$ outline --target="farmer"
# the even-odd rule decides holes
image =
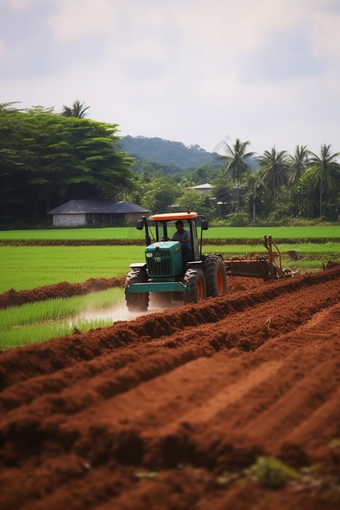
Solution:
[[[189,232],[184,229],[184,226],[182,221],[181,220],[177,220],[175,224],[176,228],[176,232],[174,234],[172,238],[172,240],[179,241],[181,245],[183,262],[184,264],[190,260],[192,255],[191,248],[190,237]]]

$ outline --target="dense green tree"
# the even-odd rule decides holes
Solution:
[[[213,187],[211,191],[211,206],[214,210],[214,217],[224,218],[228,214],[232,213],[233,191],[233,187],[231,179],[226,179],[224,175],[220,173],[221,174],[211,181]]]
[[[20,103],[17,101],[14,102],[0,103],[0,112],[3,111],[9,112],[18,111],[18,109],[17,108],[12,105],[14,105]]]
[[[1,197],[0,210],[2,214],[11,215],[17,213],[34,214],[37,218],[53,207],[73,198],[108,198],[113,199],[124,189],[128,188],[132,175],[130,167],[133,160],[125,154],[116,150],[117,143],[119,139],[116,135],[117,125],[96,122],[88,119],[70,118],[55,114],[49,109],[36,108],[22,112],[0,111],[0,181]]]
[[[163,165],[151,161],[147,162],[144,162],[140,170],[140,174],[142,182],[145,178],[146,182],[150,181],[150,182],[155,178],[159,178],[165,175],[166,175],[163,171]]]
[[[320,219],[323,215],[323,198],[324,192],[331,191],[334,189],[340,178],[340,166],[336,159],[340,156],[340,153],[331,153],[331,145],[323,144],[320,149],[320,156],[310,151],[309,152],[309,163],[310,167],[306,173],[306,177],[312,184],[315,188],[319,188],[319,197],[320,211],[319,209]]]
[[[181,192],[180,187],[176,185],[172,178],[168,177],[161,177],[156,179],[151,183],[148,184],[147,189],[142,199],[142,205],[146,208],[150,210],[153,214],[169,212],[172,206],[176,201]]]
[[[188,205],[191,211],[200,212],[204,197],[198,192],[196,190],[190,189],[185,191],[177,198],[176,203],[177,207],[181,210],[186,211]]]
[[[27,195],[29,191],[26,180],[27,172],[25,172],[25,161],[30,159],[29,145],[31,141],[32,137],[27,131],[25,123],[22,122],[24,117],[21,113],[7,106],[13,103],[7,103],[4,107],[0,109],[0,214],[7,217],[12,215],[14,209],[21,209],[27,200]]]
[[[240,209],[240,188],[242,177],[244,174],[251,171],[251,167],[248,161],[254,156],[254,152],[247,152],[247,149],[250,144],[250,141],[242,142],[237,138],[235,143],[232,147],[225,142],[226,151],[227,157],[223,156],[220,157],[226,159],[227,163],[224,170],[226,173],[231,175],[232,179],[236,185],[237,193],[237,211],[241,210]]]
[[[297,184],[293,187],[292,192],[291,198],[293,209],[293,215],[303,218],[312,218],[316,216],[318,212],[318,201],[319,199],[318,192],[314,185],[312,185],[311,181],[308,177],[306,171]]]
[[[254,174],[248,174],[245,180],[245,192],[244,196],[245,204],[247,208],[247,212],[250,216],[252,218],[252,222],[255,223],[258,215],[262,213],[262,203],[260,197],[263,192],[263,184],[262,184],[258,173]]]
[[[223,161],[217,159],[211,163],[207,163],[196,168],[192,171],[188,172],[189,177],[190,176],[192,184],[190,185],[194,186],[209,183],[211,184],[212,180],[216,179],[221,173],[221,170],[223,166]]]
[[[274,212],[274,217],[276,217],[277,193],[282,187],[288,183],[289,177],[289,165],[287,151],[277,151],[274,146],[271,151],[265,151],[263,155],[258,158],[260,166],[259,172],[260,178],[260,182],[262,182],[267,190],[271,192]]]
[[[70,107],[63,105],[63,108],[62,115],[68,117],[84,118],[87,113],[87,110],[91,107],[84,107],[84,103],[80,103],[80,102],[81,101],[77,100],[73,103],[72,107]]]

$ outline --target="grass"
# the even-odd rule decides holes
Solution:
[[[70,283],[81,283],[90,278],[108,278],[125,276],[128,271],[130,263],[144,261],[144,246],[105,246],[71,247],[65,246],[55,247],[0,246],[0,260],[2,276],[0,282],[0,294],[12,288],[19,291],[66,281]],[[288,244],[278,244],[280,250],[283,255],[283,266],[300,269],[305,272],[322,268],[322,263],[331,260],[335,262],[340,262],[340,239],[339,243],[331,242],[326,242],[322,244],[304,243],[292,245]],[[267,252],[260,241],[256,244],[214,245],[204,246],[204,253],[219,252],[226,258],[243,256],[249,253],[258,254]],[[298,253],[300,260],[292,261],[286,252],[293,249]]]
[[[275,240],[286,239],[340,239],[340,223],[339,225],[325,226],[288,227],[282,226],[270,227],[266,226],[260,227],[210,227],[208,231],[204,233],[204,238],[209,239],[263,239],[263,235],[272,235]],[[41,230],[22,230],[0,231],[0,242],[3,240],[90,240],[111,239],[117,240],[121,239],[144,240],[144,231],[140,231],[132,226],[130,227],[92,228],[59,229]]]
[[[96,328],[112,325],[112,318],[104,319],[99,318],[89,319],[80,317],[81,313],[90,312],[95,314],[96,310],[109,309],[123,300],[123,289],[114,288],[84,296],[78,296],[66,299],[54,299],[42,302],[32,303],[18,307],[14,307],[4,310],[0,310],[0,349],[6,349],[33,343],[45,341],[53,337],[57,337],[71,334],[75,328],[83,332]]]
[[[144,261],[144,246],[134,246],[114,247],[108,246],[70,247],[65,246],[57,247],[0,246],[0,260],[2,276],[0,282],[0,293],[12,288],[18,291],[57,283],[64,281],[71,283],[83,282],[90,278],[108,278],[125,276],[131,262]]]
[[[282,258],[282,265],[289,267],[296,266],[296,268],[304,268],[305,272],[318,269],[322,269],[322,263],[331,260],[335,262],[340,262],[340,243],[330,242],[326,242],[322,244],[316,243],[297,243],[293,245],[283,243],[278,245]],[[266,254],[267,252],[262,243],[256,244],[239,244],[222,246],[218,245],[209,245],[205,248],[205,252],[221,252],[224,258],[238,257],[242,257],[248,254],[253,255]],[[289,254],[293,249],[299,257],[299,260],[292,260]]]
[[[61,229],[39,230],[22,230],[0,231],[0,240],[23,240],[94,240],[107,239],[144,239],[144,231],[137,230],[134,226],[129,227],[93,228],[77,228]]]
[[[215,227],[208,230],[205,235],[206,238],[239,239],[257,239],[262,240],[265,235],[271,235],[274,240],[278,241],[281,239],[297,240],[302,239],[339,239],[340,243],[340,225],[338,226],[285,227]]]

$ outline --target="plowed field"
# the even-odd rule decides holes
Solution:
[[[340,509],[340,268],[336,268],[282,281],[254,284],[253,288],[231,292],[228,296],[207,300],[202,303],[144,316],[106,328],[2,353],[0,359],[0,510],[121,509],[300,509]],[[270,467],[266,457],[274,457],[294,470],[284,483],[284,469]],[[249,469],[262,457],[262,474]]]

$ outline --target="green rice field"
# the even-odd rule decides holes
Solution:
[[[104,228],[102,229],[83,229],[0,232],[0,294],[12,288],[17,291],[63,282],[81,283],[91,278],[103,278],[124,277],[128,271],[130,263],[144,261],[144,245],[116,246],[31,246],[1,245],[1,240],[58,240],[143,239],[143,233],[133,228]],[[98,317],[103,317],[102,310],[125,302],[123,289],[110,289],[106,291],[92,293],[88,296],[52,300],[0,310],[0,350],[70,334],[76,328],[84,332],[92,328],[108,326],[112,323],[112,319],[96,318],[96,309]],[[282,266],[305,272],[322,269],[322,264],[330,260],[340,263],[340,227],[279,227],[270,229],[266,228],[212,228],[204,234],[206,239],[209,232],[210,244],[204,245],[203,253],[220,252],[226,258],[267,253],[263,245],[263,235],[272,235],[278,246],[282,255]],[[85,313],[90,310],[94,310],[93,316],[89,319]],[[289,253],[293,250],[299,259],[295,261]],[[221,243],[220,239],[226,239],[226,244]],[[228,244],[228,240],[236,240]],[[287,238],[290,242],[284,243]],[[219,242],[212,243],[214,239]]]
[[[271,235],[275,240],[286,239],[340,239],[340,225],[332,226],[281,227],[212,227],[204,233],[204,238],[209,239],[262,239],[264,235]],[[132,227],[97,228],[97,229],[92,228],[35,230],[24,230],[0,231],[0,241],[17,240],[100,240],[104,239],[115,240],[144,240],[144,231],[140,231]]]
[[[0,246],[0,259],[2,275],[0,282],[0,293],[12,288],[17,291],[66,281],[70,283],[79,283],[91,278],[108,278],[125,276],[132,261],[142,261],[144,256],[144,246],[96,246],[78,247],[60,246],[56,247],[34,246]]]
[[[66,299],[53,299],[42,302],[31,303],[18,307],[14,307],[4,310],[0,310],[0,349],[5,349],[45,341],[53,337],[58,337],[71,334],[75,328],[83,333],[95,328],[111,326],[113,322],[112,318],[96,318],[96,312],[100,317],[104,310],[112,309],[117,303],[123,301],[123,289],[115,288],[82,296],[78,296]]]
[[[108,278],[125,276],[129,269],[129,263],[144,261],[144,246],[83,246],[77,247],[61,246],[55,247],[47,246],[0,246],[0,261],[1,267],[0,294],[12,288],[19,291],[66,281],[70,283],[81,283],[90,278]],[[340,238],[339,243],[335,242],[316,243],[278,244],[283,257],[284,266],[293,267],[306,271],[321,269],[322,263],[331,260],[340,263]],[[204,253],[220,252],[226,258],[243,256],[247,254],[256,254],[267,253],[261,241],[255,244],[213,245],[204,246]],[[292,261],[287,252],[294,249],[299,256],[299,261]]]
[[[22,230],[0,231],[0,240],[23,240],[82,240],[121,239],[125,240],[129,239],[144,240],[144,232],[136,229],[135,227],[116,227],[114,228],[79,228],[61,229],[39,230]]]

